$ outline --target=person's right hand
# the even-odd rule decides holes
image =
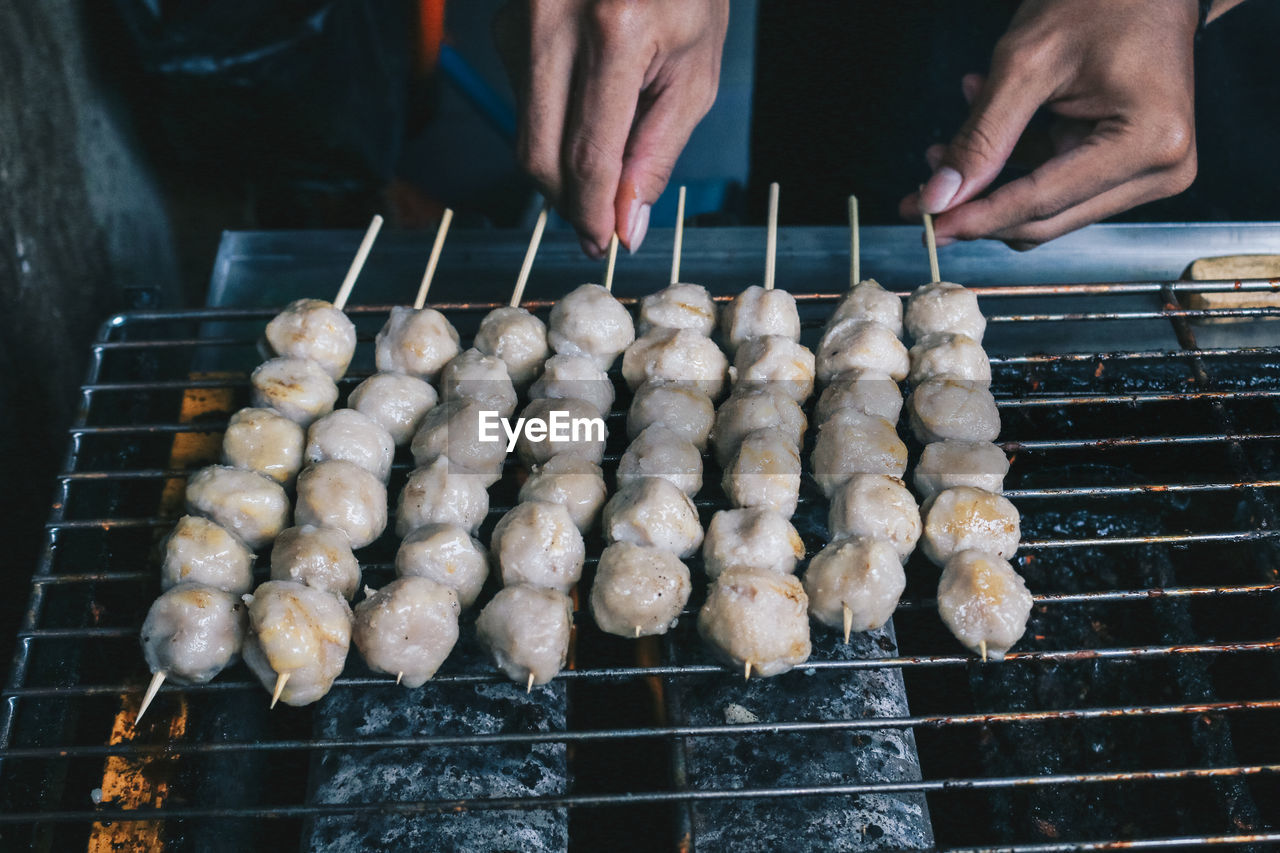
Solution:
[[[631,252],[637,249],[647,233],[650,206],[661,193],[690,134],[715,100],[729,11],[729,0],[510,0],[495,22],[495,36],[514,83],[520,112],[518,155],[521,164],[579,233],[584,253],[601,258],[614,232]]]

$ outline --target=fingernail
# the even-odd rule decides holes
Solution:
[[[921,206],[924,212],[932,214],[943,212],[958,192],[963,180],[959,172],[950,167],[944,166],[936,171],[925,186],[921,193]]]
[[[592,241],[585,237],[580,237],[580,246],[583,252],[589,257],[595,260],[603,259],[604,252]]]
[[[649,226],[651,209],[651,205],[647,203],[640,204],[637,200],[633,202],[630,217],[630,228],[628,234],[627,245],[629,252],[633,254],[639,249],[645,238]]]
[[[955,237],[935,237],[935,245],[940,248],[943,247],[948,246],[956,242]]]

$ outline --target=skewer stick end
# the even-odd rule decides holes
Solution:
[[[154,673],[142,700],[140,707],[134,722],[135,727],[140,724],[141,720],[149,707],[161,686],[165,680],[167,675],[164,671]]]
[[[847,605],[843,605],[843,631],[844,641],[847,645],[850,639],[853,617],[853,612]]]
[[[987,644],[986,640],[980,640],[979,647],[982,660],[985,663],[988,659],[988,651]]]
[[[923,218],[931,278],[931,282],[937,282],[941,280],[932,214],[924,213]]]
[[[403,677],[403,671],[397,673],[396,680],[396,685],[400,685]]]
[[[752,665],[750,661],[746,661],[744,665],[744,680],[749,680],[751,675]]]
[[[534,675],[531,671],[528,676],[527,682],[526,693],[530,694],[534,685]]]
[[[607,257],[606,267],[604,279],[604,288],[611,293],[619,243],[619,238],[615,230],[610,240]]]
[[[271,702],[269,707],[273,710],[279,700],[287,682],[290,677],[290,673],[279,673],[273,692]]]
[[[641,634],[641,627],[639,626],[635,626],[635,637],[636,639],[640,638]]]
[[[774,290],[775,280],[777,231],[777,224],[779,197],[779,184],[775,182],[770,184],[766,238],[766,264],[764,290]]]

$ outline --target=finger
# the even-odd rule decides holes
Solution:
[[[617,228],[614,203],[617,197],[626,147],[634,119],[648,61],[634,46],[636,41],[611,32],[607,24],[581,47],[584,54],[575,71],[575,91],[560,152],[565,191],[560,209],[574,225],[585,243],[594,243],[603,252]]]
[[[940,167],[929,180],[921,193],[921,209],[933,213],[945,211],[972,198],[987,187],[1000,172],[1022,133],[1035,112],[1053,92],[1055,79],[1049,72],[1037,73],[1038,64],[1016,63],[1011,59],[998,59],[977,97],[967,121],[948,146]]]
[[[1125,183],[1045,220],[1020,224],[989,235],[993,239],[1002,240],[1021,252],[1030,249],[1090,224],[1103,220],[1142,204],[1167,197],[1181,190],[1164,175],[1149,175]]]
[[[971,107],[979,96],[986,82],[986,76],[981,74],[973,73],[964,75],[961,79],[961,92],[966,101]]]
[[[947,147],[940,143],[929,146],[925,152],[925,159],[927,164],[932,171],[936,171],[940,166]]]
[[[574,59],[574,36],[570,29],[535,14],[532,20],[523,9],[518,13],[514,13],[497,32],[500,45],[505,44],[504,54],[516,93],[520,114],[517,142],[517,156],[521,165],[548,199],[557,203],[563,192],[560,152],[572,83]],[[520,2],[513,7],[524,7]]]
[[[668,87],[657,93],[653,99],[638,115],[627,145],[619,189],[615,202],[615,210],[623,243],[632,253],[639,248],[647,232],[650,208],[666,187],[680,155],[699,121],[704,117],[715,97],[716,85],[714,78],[706,87],[686,85]]]
[[[939,236],[973,239],[996,234],[1023,224],[1048,220],[1092,198],[1149,173],[1164,170],[1164,164],[1152,162],[1142,135],[1123,124],[1105,121],[1096,126],[1094,133],[1081,144],[1046,162],[1030,174],[1001,187],[985,197],[964,203],[937,218],[934,228]]]

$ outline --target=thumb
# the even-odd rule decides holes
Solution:
[[[1030,120],[1052,91],[1052,84],[1047,80],[1028,79],[1025,73],[1016,73],[1008,62],[1002,67],[994,67],[987,81],[965,80],[965,95],[973,94],[974,98],[969,118],[948,145],[935,172],[920,193],[920,207],[925,212],[936,214],[952,208],[974,197],[988,186],[1000,173]]]
[[[671,87],[660,93],[637,118],[627,145],[615,207],[620,240],[632,252],[638,250],[647,232],[651,207],[666,187],[681,153],[695,127],[709,108],[709,104],[691,103],[689,96],[677,87]]]

